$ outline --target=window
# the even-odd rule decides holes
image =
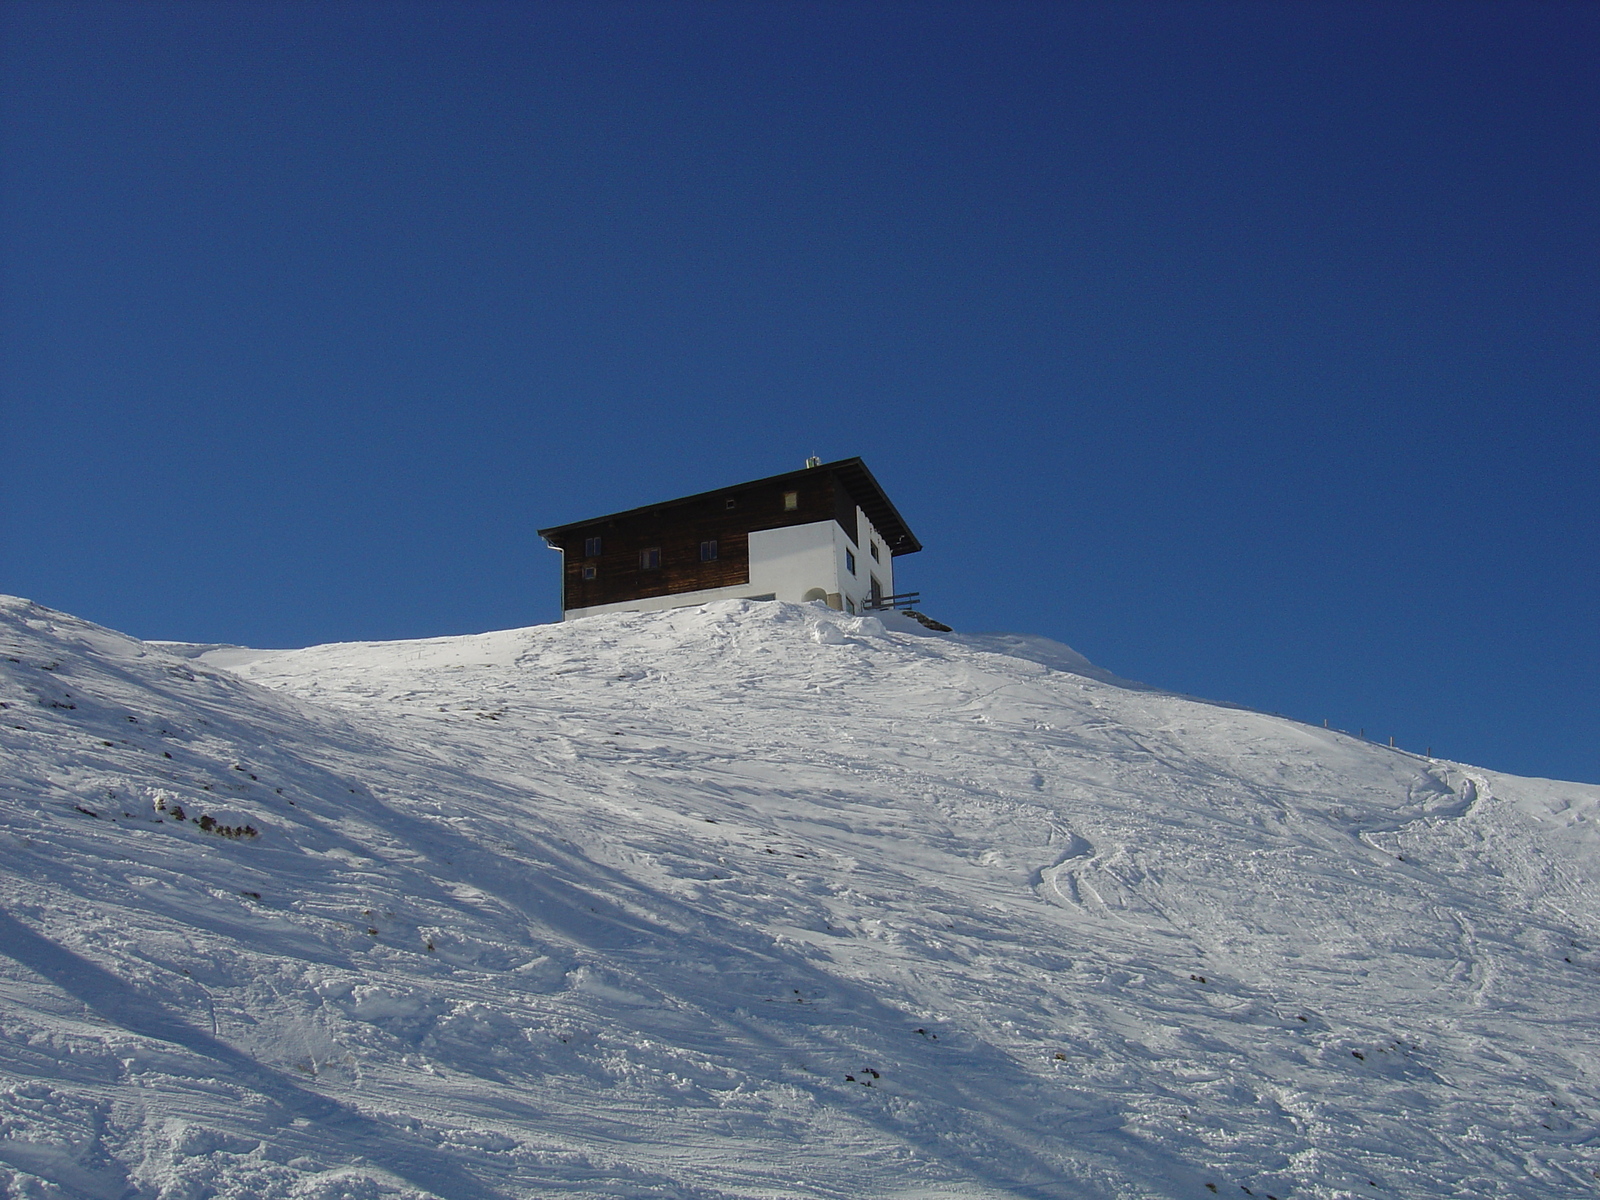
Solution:
[[[595,565],[591,564],[585,564],[582,569],[582,578],[585,580],[594,580],[597,576],[597,571]]]
[[[649,548],[640,551],[640,570],[647,570],[659,569],[661,564],[661,553],[659,548]]]
[[[856,574],[856,560],[854,552],[847,548],[845,557],[847,570],[852,575]]]
[[[783,494],[783,506],[785,511],[797,511],[799,506],[798,501],[798,492],[790,491]]]
[[[736,499],[732,497],[728,497],[725,501],[725,509],[732,510],[737,507],[737,503]]]
[[[594,557],[599,556],[602,552],[602,541],[601,537],[596,536],[586,538],[585,543],[585,555],[589,557]]]
[[[878,544],[874,541],[869,543],[869,548],[872,558],[876,561],[881,561]]]
[[[856,606],[854,600],[846,596],[845,601],[846,608],[849,614],[854,615],[856,614]]]
[[[716,540],[710,540],[700,542],[700,561],[705,562],[711,562],[718,560],[718,544]]]

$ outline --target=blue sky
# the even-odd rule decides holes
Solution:
[[[1591,4],[1211,3],[146,4],[9,4],[1,11],[0,587],[142,636],[275,646],[474,631],[556,620],[557,563],[536,528],[790,469],[809,455],[864,457],[926,545],[896,576],[957,629],[1044,633],[1119,673],[1521,773],[1600,781],[1599,450],[1600,7]]]

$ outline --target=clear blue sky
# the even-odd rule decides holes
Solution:
[[[4,6],[2,230],[0,234],[0,588],[142,636],[274,646],[477,631],[557,619],[557,562],[534,529],[798,467],[806,456],[864,456],[927,547],[896,578],[958,629],[1044,633],[1123,674],[1517,772],[1600,781],[1600,414],[1600,6],[1592,3],[768,3],[126,3]]]

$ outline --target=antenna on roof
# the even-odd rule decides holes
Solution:
[[[807,469],[820,467],[822,463],[821,457],[811,456],[806,459],[805,465]]]

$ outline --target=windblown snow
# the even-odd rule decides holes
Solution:
[[[0,600],[0,1191],[9,1196],[94,1198],[572,1197],[800,1198],[1592,1196],[1600,1192],[1600,787],[1513,777],[1415,756],[1293,721],[1126,684],[1040,638],[932,634],[898,618],[850,618],[817,606],[746,602],[442,639],[269,651],[145,643],[19,599]]]

